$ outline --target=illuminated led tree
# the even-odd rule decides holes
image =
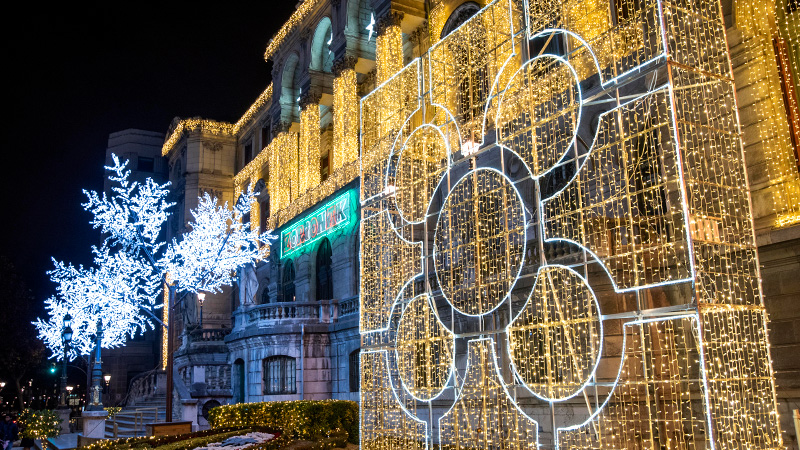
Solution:
[[[259,234],[257,230],[250,229],[249,222],[243,220],[255,201],[254,193],[249,190],[242,194],[233,208],[229,208],[227,202],[220,206],[218,200],[207,193],[202,197],[196,209],[191,211],[194,221],[189,223],[190,231],[183,234],[180,242],[173,240],[165,252],[160,265],[167,271],[176,285],[177,291],[188,292],[221,292],[221,286],[231,286],[236,269],[264,257],[267,248],[260,245],[276,239],[270,232]]]
[[[68,313],[72,317],[74,333],[69,358],[92,352],[98,317],[107,325],[103,331],[102,348],[120,347],[130,338],[156,325],[165,326],[153,312],[163,306],[162,288],[168,276],[176,292],[219,292],[221,286],[232,284],[234,271],[242,265],[252,263],[265,256],[271,235],[250,230],[249,223],[242,221],[244,214],[250,210],[255,200],[253,191],[244,192],[232,209],[206,193],[193,212],[192,230],[168,244],[160,240],[173,203],[167,201],[169,183],[160,185],[149,178],[143,183],[130,181],[126,163],[112,155],[114,164],[105,168],[112,172],[108,179],[116,183],[110,196],[92,191],[85,191],[88,201],[82,206],[93,215],[92,225],[107,236],[101,248],[93,248],[94,266],[86,268],[53,260],[56,267],[48,273],[57,285],[57,294],[46,301],[49,318],[35,322],[41,338],[52,351],[55,358],[60,358],[63,353],[61,338],[64,316]]]

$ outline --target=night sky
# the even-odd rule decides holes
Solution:
[[[109,134],[131,127],[165,133],[173,117],[203,117],[235,123],[270,82],[271,65],[262,58],[268,41],[294,10],[296,2],[271,0],[254,3],[214,3],[212,8],[194,4],[181,7],[165,2],[146,8],[137,3],[106,2],[99,5],[83,6],[73,3],[47,4],[25,1],[21,11],[8,15],[4,31],[7,53],[3,72],[12,78],[3,84],[11,103],[6,102],[2,169],[0,177],[3,211],[0,253],[10,258],[40,302],[55,292],[55,286],[44,273],[52,267],[50,257],[79,264],[91,263],[90,246],[99,242],[99,233],[89,225],[90,216],[79,204],[85,200],[81,189],[102,190],[104,156]]]

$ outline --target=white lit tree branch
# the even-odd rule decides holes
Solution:
[[[35,324],[39,331],[40,337],[56,356],[64,354],[61,335],[65,313],[72,317],[73,339],[70,347],[70,358],[89,353],[94,345],[93,337],[96,332],[97,319],[101,317],[106,325],[101,347],[112,348],[124,345],[127,339],[154,327],[151,316],[142,312],[160,307],[155,301],[160,285],[160,276],[149,263],[131,257],[129,253],[122,251],[111,252],[105,245],[100,248],[93,248],[95,267],[87,268],[59,262],[54,260],[55,268],[47,273],[57,285],[57,294],[45,301],[49,316],[49,321],[38,320]]]
[[[218,207],[218,200],[207,193],[202,197],[196,209],[191,212],[195,222],[190,222],[191,231],[183,234],[181,242],[173,241],[166,250],[161,264],[175,282],[177,291],[195,293],[202,291],[214,293],[221,292],[221,287],[232,284],[234,274],[238,268],[264,257],[268,247],[260,245],[276,238],[268,232],[259,235],[257,231],[251,229],[249,223],[243,220],[255,199],[252,190],[246,190],[231,210],[227,202]]]
[[[256,199],[249,189],[230,210],[227,203],[219,207],[217,199],[206,194],[192,213],[194,220],[190,225],[192,230],[168,244],[159,240],[173,203],[167,201],[169,183],[160,185],[149,178],[143,184],[130,181],[126,163],[113,156],[114,165],[105,167],[112,172],[108,179],[116,183],[110,196],[92,191],[84,191],[89,199],[82,206],[93,215],[92,225],[108,236],[100,248],[93,247],[94,268],[77,267],[54,260],[55,268],[47,273],[57,285],[57,294],[45,301],[49,318],[35,322],[41,338],[58,360],[64,354],[61,336],[64,316],[69,313],[72,318],[73,337],[69,357],[91,353],[98,318],[102,318],[104,324],[102,348],[112,348],[124,345],[127,339],[154,327],[154,322],[165,327],[153,310],[163,307],[161,291],[168,274],[175,292],[219,292],[222,286],[232,284],[236,269],[264,257],[272,235],[267,232],[260,235],[242,220]]]

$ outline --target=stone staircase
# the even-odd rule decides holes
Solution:
[[[166,398],[164,394],[160,394],[138,402],[134,405],[125,407],[112,418],[106,420],[105,433],[105,438],[125,438],[146,435],[146,424],[148,424],[165,421],[166,406]]]

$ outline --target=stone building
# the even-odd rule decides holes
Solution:
[[[157,331],[149,330],[142,335],[138,335],[129,341],[124,347],[104,350],[102,356],[104,374],[112,375],[107,390],[106,403],[117,404],[124,401],[130,383],[140,374],[149,372],[158,367],[161,336]],[[167,182],[167,161],[160,156],[164,138],[163,133],[134,129],[127,129],[109,134],[105,163],[106,167],[113,165],[112,154],[129,161],[128,167],[131,171],[130,180],[142,183],[148,177],[159,183]],[[110,194],[110,181],[104,176],[104,192]]]
[[[268,44],[264,58],[273,62],[272,82],[235,124],[199,118],[174,120],[161,150],[168,163],[178,209],[169,226],[170,239],[183,231],[199,195],[209,192],[230,203],[245,189],[263,186],[249,218],[252,226],[278,234],[268,258],[240,271],[238,285],[218,295],[208,295],[201,309],[196,298],[183,299],[174,319],[181,331],[180,347],[175,353],[177,403],[203,424],[205,411],[218,404],[274,400],[338,398],[358,400],[359,302],[359,194],[363,181],[359,179],[359,101],[484,7],[484,1],[442,0],[305,0]],[[800,407],[800,360],[793,355],[800,349],[800,146],[798,15],[798,0],[781,0],[777,3],[723,0],[721,4],[732,61],[754,216],[766,308],[770,315],[771,348],[785,443],[797,442],[790,412]],[[592,8],[617,20],[627,11],[622,0],[590,1]],[[651,302],[667,301],[676,293],[665,287]]]

